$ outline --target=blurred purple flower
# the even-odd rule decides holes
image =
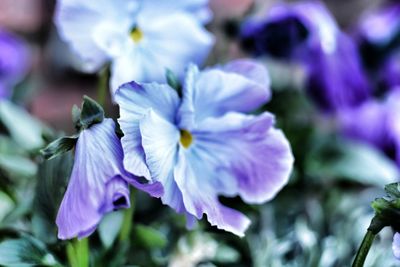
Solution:
[[[392,247],[393,253],[396,258],[400,260],[400,234],[396,232],[394,235],[393,240]]]
[[[160,0],[103,0],[93,1],[59,0],[57,7],[55,19],[61,38],[68,42],[83,61],[82,70],[89,72],[96,72],[108,62],[111,62],[111,76],[110,85],[113,93],[121,84],[133,80],[141,82],[158,81],[165,81],[166,67],[179,75],[183,75],[183,69],[190,62],[201,64],[206,57],[213,43],[213,36],[206,31],[202,24],[209,20],[211,15],[208,6],[208,0],[187,1],[183,0],[170,1]]]
[[[121,140],[124,152],[124,165],[127,170],[138,176],[143,176],[152,181],[159,181],[164,187],[163,203],[168,205],[187,216],[189,227],[196,218],[200,220],[205,213],[209,222],[217,227],[241,236],[250,224],[249,219],[239,212],[222,205],[217,196],[232,196],[239,195],[247,203],[263,203],[273,198],[287,182],[292,168],[293,158],[289,144],[281,131],[274,128],[274,116],[267,112],[257,115],[246,115],[245,112],[250,112],[264,104],[270,97],[268,73],[264,67],[248,60],[237,60],[224,66],[207,69],[201,72],[193,64],[188,68],[182,90],[182,100],[174,90],[166,84],[149,83],[139,84],[133,82],[123,85],[117,90],[115,98],[120,107],[120,123],[124,136]]]
[[[352,139],[368,143],[382,150],[389,156],[396,160],[399,165],[400,163],[400,90],[395,90],[390,92],[384,101],[380,101],[373,99],[366,102],[356,108],[341,111],[338,117],[339,119],[339,124],[344,135]]]
[[[4,30],[0,29],[0,98],[9,97],[9,96],[14,85],[22,79],[26,73],[28,68],[28,52],[27,48],[21,39],[14,35]]]
[[[115,124],[112,119],[105,119],[102,123],[96,124],[81,132],[76,145],[74,164],[69,184],[59,209],[56,221],[58,228],[58,237],[61,239],[70,239],[75,237],[82,238],[87,236],[94,232],[97,226],[104,214],[118,209],[130,207],[128,182],[154,196],[159,196],[163,193],[160,184],[146,185],[139,184],[132,175],[128,174],[123,168],[122,161],[123,155],[120,141],[114,132]]]
[[[324,5],[318,1],[307,1],[293,4],[279,4],[272,8],[267,17],[260,20],[251,20],[243,25],[242,34],[244,45],[249,47],[257,55],[265,54],[275,57],[297,62],[305,66],[307,73],[307,91],[317,105],[324,111],[331,112],[339,110],[343,108],[358,105],[369,97],[369,90],[367,80],[362,68],[357,48],[351,39],[340,31],[333,17]]]
[[[370,94],[370,89],[367,78],[361,64],[358,52],[353,40],[343,33],[341,33],[337,36],[336,45],[336,49],[330,53],[326,53],[323,49],[318,49],[312,50],[307,54],[303,61],[307,71],[306,91],[320,109],[329,112],[339,111],[346,108],[358,106],[369,98]]]
[[[279,58],[290,59],[299,55],[302,56],[307,51],[315,49],[322,49],[327,53],[334,51],[336,46],[336,36],[339,31],[333,18],[323,4],[317,1],[306,1],[293,4],[278,4],[273,7],[265,17],[257,18],[253,18],[245,22],[242,27],[241,36],[244,46],[248,48],[257,55],[267,54]]]

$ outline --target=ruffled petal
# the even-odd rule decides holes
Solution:
[[[139,127],[139,122],[149,109],[150,109],[170,122],[175,121],[175,113],[179,104],[179,98],[177,94],[173,89],[166,85],[152,84],[146,84],[140,85],[133,82],[124,85],[115,93],[115,100],[118,104],[120,108],[120,114],[119,123],[124,134],[121,141],[124,152],[124,166],[126,170],[138,176],[142,176],[151,181],[151,176],[145,161],[145,157],[142,145],[142,139]]]
[[[127,183],[122,181],[121,177],[124,173],[121,162],[122,156],[121,145],[114,131],[114,122],[110,119],[105,119],[102,123],[94,125],[88,129],[82,131],[76,145],[74,165],[68,187],[60,206],[56,221],[59,231],[57,236],[61,239],[69,239],[77,236],[81,238],[87,236],[94,230],[104,214],[112,210],[129,206],[129,192]],[[114,201],[120,198],[124,199],[124,205],[120,205]]]
[[[252,111],[260,106],[268,100],[270,95],[268,72],[264,67],[250,60],[238,60],[232,62],[221,68],[214,68],[199,72],[195,66],[190,66],[187,72],[186,79],[183,90],[183,100],[178,116],[180,128],[191,129],[198,123],[210,116],[220,116],[229,111],[247,112]]]
[[[140,130],[142,137],[142,143],[146,158],[146,162],[149,168],[152,178],[162,184],[164,188],[164,194],[161,198],[164,204],[166,204],[170,206],[180,213],[185,212],[181,193],[174,180],[173,173],[173,169],[176,163],[177,148],[180,136],[179,130],[173,125],[159,116],[153,111],[150,109],[140,122]]]
[[[210,118],[203,122],[196,131],[193,131],[194,138],[193,149],[193,153],[202,156],[204,164],[213,165],[218,174],[212,180],[213,184],[218,183],[219,188],[225,188],[220,192],[228,195],[239,194],[243,200],[249,203],[262,203],[271,199],[277,194],[288,181],[292,168],[294,160],[289,143],[281,131],[273,128],[274,120],[273,116],[268,113],[264,113],[258,116],[250,116],[238,113],[229,113],[220,118]]]
[[[241,213],[232,209],[222,205],[219,201],[216,189],[212,184],[207,182],[211,179],[216,178],[208,167],[203,161],[203,158],[199,158],[193,153],[186,153],[181,147],[178,156],[178,161],[174,171],[175,179],[181,191],[185,207],[188,213],[192,214],[199,219],[203,218],[203,214],[207,214],[207,219],[213,226],[233,233],[239,236],[244,236],[244,233],[250,224],[250,220]]]
[[[140,13],[137,26],[143,34],[142,40],[137,43],[132,45],[122,56],[115,59],[112,66],[111,86],[113,93],[122,84],[130,81],[143,82],[161,82],[165,81],[165,77],[166,69],[170,69],[179,76],[182,77],[186,66],[189,62],[200,64],[205,60],[213,44],[214,40],[211,34],[206,31],[191,15],[183,12],[179,12],[158,17],[150,19],[144,14]]]

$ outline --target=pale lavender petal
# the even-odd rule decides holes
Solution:
[[[191,65],[188,69],[186,79],[183,88],[183,100],[178,116],[180,128],[191,129],[198,123],[210,116],[220,116],[229,111],[248,112],[257,108],[263,104],[269,99],[270,95],[268,72],[265,68],[257,63],[248,60],[236,61],[230,63],[225,67],[208,69],[202,72],[198,72],[197,68]]]
[[[203,162],[207,162],[208,165],[214,165],[218,174],[212,179],[212,183],[219,182],[218,186],[227,190],[224,193],[229,195],[238,194],[247,202],[252,203],[262,203],[271,199],[277,194],[288,181],[291,172],[294,159],[288,141],[280,130],[273,128],[274,120],[272,115],[268,113],[264,113],[258,116],[251,116],[238,113],[228,113],[224,117],[218,118],[211,118],[203,122],[193,133],[195,140],[193,146],[193,153],[203,156]],[[229,190],[235,190],[230,193]],[[232,186],[236,184],[236,188]]]
[[[139,15],[137,26],[143,34],[142,40],[130,49],[126,49],[123,55],[115,59],[112,65],[111,87],[113,93],[122,84],[130,81],[143,82],[165,82],[165,75],[166,69],[169,69],[180,77],[183,77],[186,65],[190,62],[201,65],[207,56],[214,42],[213,36],[202,27],[190,14],[179,12],[171,14],[167,13],[159,19],[151,19],[143,14],[143,21]]]
[[[194,153],[187,153],[181,147],[178,156],[178,161],[174,171],[175,179],[182,193],[183,201],[187,211],[200,219],[201,219],[205,213],[210,224],[219,228],[233,233],[239,236],[244,236],[244,233],[250,224],[250,220],[241,213],[232,209],[222,205],[219,201],[216,189],[211,183],[207,183],[206,180],[216,178],[210,171],[209,166],[203,163],[201,158],[197,158]]]
[[[136,1],[128,0],[107,0],[89,1],[67,0],[57,1],[55,16],[55,23],[58,29],[61,38],[69,44],[82,60],[81,70],[89,72],[95,72],[110,59],[110,54],[99,45],[95,37],[99,27],[104,27],[105,24],[113,25],[118,24],[120,30],[126,30],[126,35],[129,35],[130,28],[134,22],[135,18],[134,14],[138,11],[139,5]]]
[[[399,260],[400,260],[400,234],[396,232],[394,235],[393,239],[392,248],[394,256]]]
[[[161,199],[162,199],[163,203],[170,206],[180,213],[184,212],[185,210],[182,200],[181,193],[174,180],[173,173],[173,168],[176,164],[177,148],[180,136],[179,130],[172,124],[165,120],[150,109],[140,122],[140,130],[142,137],[142,143],[146,157],[146,162],[149,168],[152,178],[162,184],[165,192]]]
[[[110,119],[105,119],[102,123],[94,125],[88,129],[82,131],[76,145],[74,165],[68,187],[60,206],[56,221],[59,231],[57,236],[61,239],[69,239],[77,236],[81,238],[90,234],[100,221],[105,212],[118,208],[113,202],[116,196],[127,198],[128,193],[127,184],[119,180],[123,172],[121,161],[122,157],[120,143],[114,131],[114,122]],[[129,205],[129,200],[125,200],[124,208]]]
[[[124,166],[126,170],[138,176],[142,176],[151,181],[151,176],[145,161],[145,157],[142,145],[142,140],[139,126],[139,122],[150,108],[159,115],[164,117],[167,121],[172,122],[175,120],[175,114],[179,104],[179,98],[177,94],[173,89],[166,85],[160,85],[155,83],[151,84],[146,84],[140,85],[133,82],[125,84],[119,88],[115,95],[115,100],[118,104],[120,108],[120,117],[118,121],[124,134],[121,141],[124,152]]]

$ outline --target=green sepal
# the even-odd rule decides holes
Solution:
[[[178,77],[176,76],[174,72],[167,68],[166,71],[166,79],[169,86],[176,90],[179,96],[183,95],[182,94],[182,86],[180,82],[179,81]]]
[[[82,106],[79,120],[75,123],[77,127],[87,129],[85,128],[89,128],[92,125],[97,123],[101,123],[104,119],[104,111],[102,107],[96,101],[89,97],[85,95],[83,98],[84,100],[82,104]],[[73,109],[73,117],[77,118],[77,113],[78,111],[75,107],[75,112]]]
[[[80,134],[75,134],[77,135],[62,137],[57,139],[52,142],[45,148],[41,150],[40,151],[44,158],[48,160],[58,156],[73,149],[78,139],[79,135]]]

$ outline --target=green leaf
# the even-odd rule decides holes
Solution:
[[[80,116],[80,122],[81,126],[85,128],[89,128],[91,125],[102,122],[104,118],[104,111],[102,107],[94,100],[88,96],[84,96],[83,98],[84,100],[82,106],[82,110]]]
[[[17,143],[23,148],[27,150],[32,150],[40,148],[44,145],[44,141],[42,137],[42,134],[45,128],[43,124],[20,107],[7,100],[2,100],[4,101],[0,101],[0,120],[5,126],[8,130],[13,140]]]
[[[313,176],[322,177],[325,179],[343,179],[366,184],[382,187],[386,184],[391,183],[396,181],[400,175],[396,163],[376,149],[369,145],[342,140],[326,140],[322,147],[317,150],[312,152],[313,155],[308,159],[308,173]]]
[[[136,224],[134,228],[135,235],[137,239],[137,243],[146,248],[162,248],[166,246],[167,242],[165,235],[155,229],[151,227],[139,224]]]
[[[29,159],[28,158],[17,155],[10,155],[0,154],[0,168],[11,176],[18,177],[32,177],[36,174],[37,170],[37,165]]]
[[[43,156],[47,159],[51,159],[57,156],[73,149],[78,139],[79,135],[78,134],[76,135],[63,137],[59,138],[52,142],[45,148],[41,150],[40,151]]]
[[[53,243],[57,241],[57,231],[55,223],[57,212],[69,180],[73,165],[73,157],[71,151],[50,160],[43,161],[39,166],[37,184],[35,190],[35,196],[33,206],[32,231],[36,237],[46,243]]]
[[[20,239],[12,239],[4,241],[0,243],[0,265],[9,266],[16,266],[20,267],[29,266],[60,266],[53,255],[49,253],[43,243],[29,236],[26,236]]]
[[[182,87],[181,85],[178,78],[175,74],[175,73],[171,71],[171,70],[167,68],[166,71],[166,77],[168,85],[177,91],[180,96],[181,94]]]
[[[216,262],[224,264],[235,263],[239,261],[240,259],[240,253],[236,250],[231,247],[224,244],[219,244],[216,253],[213,260]]]

